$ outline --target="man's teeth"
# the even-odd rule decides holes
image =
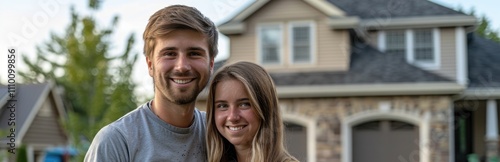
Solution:
[[[242,126],[238,127],[229,127],[229,129],[234,131],[239,130],[240,130],[244,127]]]
[[[191,79],[185,80],[177,79],[173,79],[174,82],[180,84],[185,84],[191,81]]]

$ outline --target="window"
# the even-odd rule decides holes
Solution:
[[[439,28],[431,29],[428,28],[424,29],[417,29],[399,30],[395,30],[381,31],[379,35],[379,46],[381,50],[389,54],[402,54],[406,55],[407,61],[420,67],[426,69],[435,69],[439,67],[440,60],[439,55],[440,51],[439,46]]]
[[[414,61],[419,62],[433,62],[434,58],[433,44],[432,31],[433,30],[427,29],[421,29],[417,30],[414,30]]]
[[[261,64],[274,66],[274,65],[297,64],[312,64],[315,59],[315,26],[314,21],[309,21],[295,21],[287,22],[265,23],[261,24],[256,28],[258,47],[258,54],[257,59]]]
[[[260,52],[261,62],[264,64],[277,64],[281,62],[281,56],[280,58],[281,53],[282,37],[282,30],[280,25],[278,24],[275,24],[271,25],[266,25],[260,26],[259,32]]]
[[[406,53],[405,48],[406,50],[405,35],[405,31],[403,30],[396,30],[392,31],[388,31],[387,33],[386,40],[386,45],[387,45],[386,49],[386,53],[393,54],[404,54]]]
[[[312,60],[313,46],[312,48],[313,42],[313,27],[312,23],[308,22],[294,22],[290,23],[290,31],[289,29],[290,37],[290,42],[291,62],[294,63],[310,63]]]

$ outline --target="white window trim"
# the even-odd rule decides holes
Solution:
[[[412,63],[414,63],[414,39],[413,30],[409,29],[405,30],[405,37],[406,49],[405,47],[406,58],[407,62]]]
[[[283,40],[284,32],[284,24],[282,23],[260,23],[262,24],[258,24],[256,30],[257,35],[256,39],[257,45],[257,59],[256,59],[260,64],[265,65],[283,65],[284,63],[283,59],[284,57],[284,38]],[[261,30],[263,27],[270,26],[274,26],[278,25],[281,31],[279,37],[279,46],[278,51],[279,49],[278,56],[278,63],[263,63],[262,56],[263,58],[262,49],[261,34]]]
[[[418,62],[414,60],[414,31],[411,29],[406,29],[405,32],[406,50],[405,48],[406,58],[407,62],[426,70],[436,70],[440,68],[441,64],[440,32],[438,28],[432,28],[433,45],[434,61],[430,63],[422,62]],[[386,32],[384,31],[379,31],[378,34],[378,44],[379,50],[385,52],[387,47],[386,40]]]
[[[407,54],[411,51],[411,58],[409,55],[411,61],[409,62],[414,64],[417,66],[427,70],[435,70],[439,69],[441,60],[440,51],[441,51],[440,46],[440,36],[439,29],[437,28],[432,28],[433,45],[434,61],[429,63],[430,62],[418,62],[414,60],[413,50],[408,50],[409,49],[413,49],[413,46],[412,47],[407,49]],[[412,44],[414,43],[413,38],[413,30],[410,30],[412,38],[411,37],[412,41],[410,41],[410,44],[414,45]]]
[[[456,39],[456,43],[455,41],[456,47],[455,46],[457,55],[456,58],[456,64],[457,72],[456,79],[459,84],[463,85],[467,85],[468,83],[468,75],[467,68],[468,70],[467,63],[467,52],[466,33],[464,28],[462,27],[456,27],[455,31]]]
[[[378,46],[379,50],[385,52],[386,50],[386,32],[384,31],[379,31],[378,34],[378,38],[377,36],[378,40],[377,40],[378,42]]]
[[[316,62],[316,49],[317,45],[316,40],[316,26],[314,22],[315,21],[293,21],[288,23],[288,45],[289,57],[288,62],[291,64],[312,64]],[[294,62],[293,37],[292,33],[293,31],[293,27],[297,27],[295,26],[306,26],[310,27],[310,51],[311,57],[309,62]]]

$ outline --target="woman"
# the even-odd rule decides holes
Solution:
[[[245,162],[249,161],[256,162],[273,162],[298,161],[285,150],[283,143],[283,124],[278,104],[278,100],[274,84],[270,76],[263,68],[256,64],[248,62],[237,62],[237,63],[224,67],[217,72],[211,82],[209,90],[207,106],[207,147],[208,161],[213,162],[225,162],[232,161]]]

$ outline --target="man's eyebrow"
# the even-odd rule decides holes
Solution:
[[[189,47],[188,50],[193,51],[204,51],[206,50],[200,47]],[[161,52],[169,50],[178,50],[178,48],[176,47],[167,47],[163,48],[159,51]]]
[[[200,47],[189,47],[188,50],[193,50],[200,51],[204,51],[206,50]]]
[[[160,53],[165,51],[172,50],[177,50],[177,48],[175,47],[166,47],[164,48],[163,48],[159,51]]]

